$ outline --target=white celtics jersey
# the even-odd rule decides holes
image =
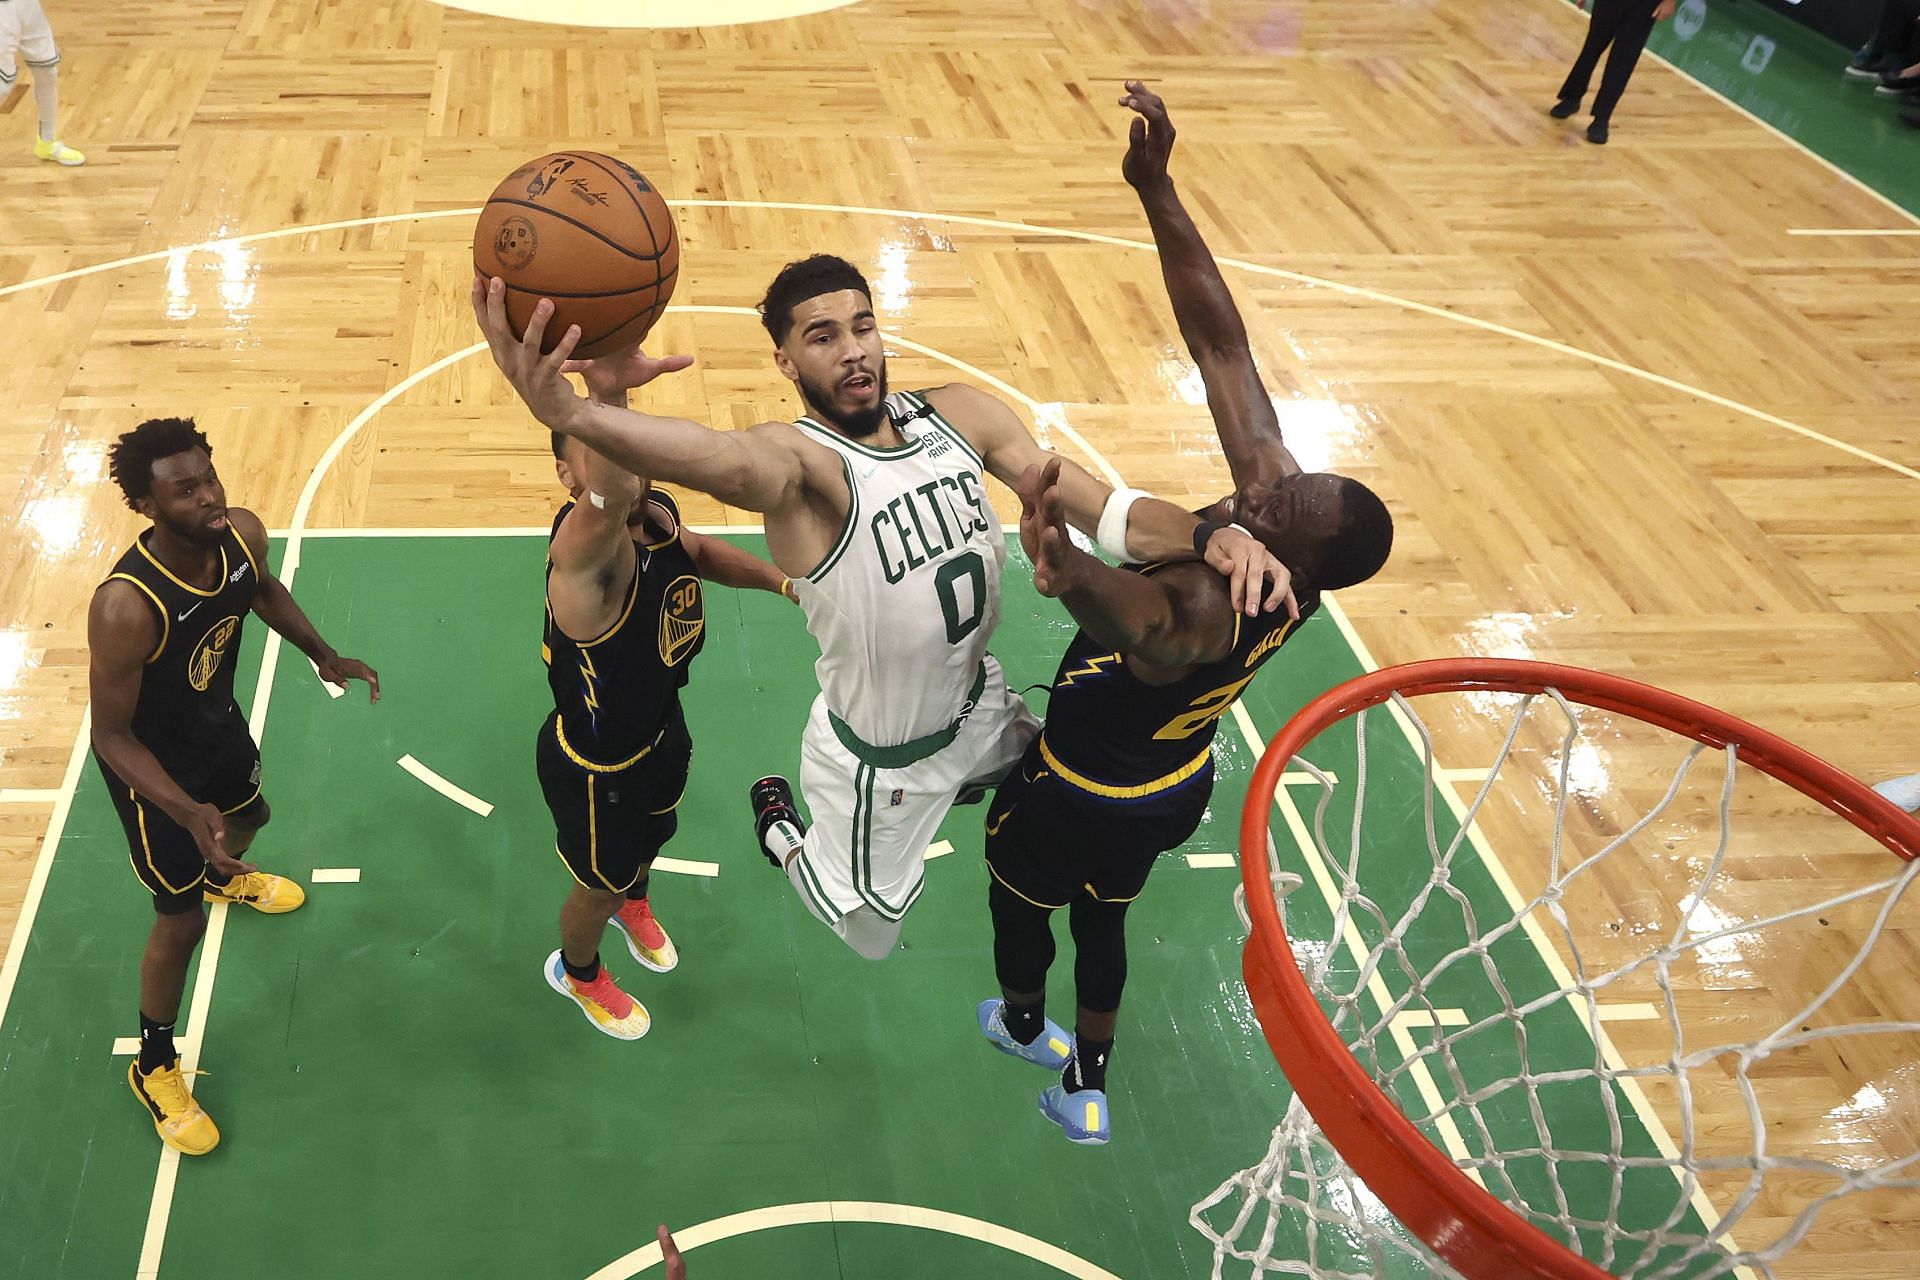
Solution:
[[[1007,552],[1002,530],[986,496],[982,461],[971,445],[915,392],[887,396],[886,405],[906,445],[884,450],[854,441],[807,417],[795,423],[804,434],[842,455],[853,497],[845,524],[830,554],[795,588],[810,630],[822,650],[815,669],[828,709],[865,743],[888,748],[948,729],[976,689],[982,660],[1000,617],[1000,578]]]

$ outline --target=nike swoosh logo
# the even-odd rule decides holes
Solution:
[[[176,615],[176,621],[183,621],[199,608],[201,604],[197,603],[187,610]]]
[[[876,463],[875,465],[862,472],[860,478],[863,480],[870,480],[877,474],[878,466]]]

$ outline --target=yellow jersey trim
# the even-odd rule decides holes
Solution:
[[[258,562],[244,535],[232,524],[230,517],[228,528],[238,543],[254,573],[257,590],[263,580]]]
[[[1033,906],[1047,910],[1057,910],[1068,905],[1064,903],[1055,904],[1051,903],[1043,903],[1028,896],[1005,879],[992,864],[991,860],[987,860],[988,869],[993,878],[1010,892]]]
[[[620,772],[630,767],[648,755],[659,741],[659,734],[645,746],[625,761],[613,764],[603,764],[589,760],[574,749],[565,737],[562,717],[555,716],[555,739],[565,755],[574,763],[592,773],[602,774]]]
[[[1037,741],[1042,757],[1062,779],[1077,788],[1097,796],[1112,799],[1137,799],[1167,790],[1189,779],[1211,761],[1210,747],[1204,749],[1184,766],[1149,782],[1129,787],[1119,787],[1099,782],[1081,775],[1059,760],[1052,751],[1043,733]]]
[[[661,550],[679,541],[681,532],[681,521],[662,504],[649,497],[647,504],[660,512],[665,519],[662,523],[671,523],[671,530],[666,538],[659,542],[641,542],[642,548],[650,552]]]
[[[144,541],[136,539],[135,546],[149,562],[172,582],[195,595],[207,599],[214,598],[226,584],[227,576],[230,570],[229,559],[225,545],[221,545],[221,584],[212,590],[202,590],[181,579],[170,570],[151,553]]]
[[[170,636],[170,620],[167,608],[152,589],[138,579],[124,573],[114,573],[109,576],[108,581],[119,580],[127,582],[136,587],[150,599],[158,611],[163,630],[159,641],[152,653],[145,661],[145,665],[150,665],[158,659],[164,651]]]

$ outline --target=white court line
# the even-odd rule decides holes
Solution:
[[[652,864],[652,869],[669,872],[704,877],[717,877],[720,872],[719,864],[711,862],[679,859],[659,856]]]
[[[926,1207],[882,1202],[826,1201],[764,1207],[697,1224],[674,1232],[675,1244],[684,1254],[711,1243],[762,1230],[795,1225],[825,1224],[839,1227],[853,1223],[880,1224],[936,1231],[989,1245],[1027,1257],[1077,1280],[1121,1280],[1118,1276],[1049,1243],[992,1222]],[[659,1243],[651,1242],[593,1272],[585,1280],[630,1280],[664,1261]]]
[[[90,706],[83,714],[55,802],[4,957],[0,962],[0,1021],[2,1025],[23,962],[25,949],[51,870],[54,853],[63,835],[90,741]]]
[[[1490,771],[1488,767],[1443,768],[1436,765],[1434,772],[1436,780],[1445,783],[1471,783],[1476,785],[1484,783]]]
[[[128,1057],[137,1055],[140,1048],[139,1037],[116,1037],[111,1046],[111,1056]],[[183,1055],[194,1037],[176,1037],[175,1046]]]
[[[1469,1025],[1470,1019],[1464,1010],[1456,1008],[1436,1008],[1430,1013],[1425,1009],[1409,1008],[1396,1015],[1392,1020],[1395,1025],[1409,1028],[1430,1029],[1437,1025],[1443,1027],[1459,1027]]]
[[[1231,853],[1203,852],[1184,854],[1187,864],[1193,869],[1214,869],[1235,867],[1239,865],[1238,855]]]
[[[1620,1003],[1597,1005],[1600,1020],[1609,1022],[1616,1021],[1636,1021],[1659,1020],[1665,1016],[1660,1008],[1650,1003]]]
[[[57,803],[65,793],[59,787],[50,789],[0,789],[0,803],[29,804]]]
[[[1290,771],[1282,773],[1281,784],[1289,786],[1320,786],[1320,780],[1313,774],[1302,771]],[[1337,785],[1339,780],[1336,774],[1329,772],[1325,775],[1328,782]]]
[[[949,841],[941,840],[929,846],[924,855],[925,860],[930,860],[950,854],[954,852],[954,847]]]
[[[361,868],[315,868],[310,875],[310,882],[314,884],[344,884],[359,883],[361,879]]]
[[[1791,236],[1853,238],[1907,237],[1920,236],[1920,228],[1875,229],[1869,228],[1791,228],[1786,233]]]
[[[483,818],[491,815],[494,805],[477,797],[452,783],[410,754],[405,754],[396,762],[401,768],[433,790]]]

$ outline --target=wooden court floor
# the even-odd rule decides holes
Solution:
[[[647,406],[738,426],[795,412],[749,308],[782,261],[827,249],[865,265],[895,342],[894,385],[993,379],[1062,450],[1090,447],[1133,483],[1179,498],[1215,495],[1225,478],[1119,159],[1118,81],[1139,74],[1165,92],[1182,131],[1176,173],[1245,310],[1292,444],[1307,464],[1361,475],[1394,506],[1400,541],[1385,573],[1339,601],[1374,662],[1461,655],[1534,657],[1614,670],[1727,707],[1870,779],[1920,768],[1920,526],[1912,239],[1794,236],[1801,228],[1913,229],[1914,220],[1697,85],[1649,60],[1602,149],[1543,114],[1584,29],[1580,14],[1553,0],[1155,3],[877,0],[791,20],[717,28],[608,32],[484,17],[418,0],[253,0],[192,6],[76,0],[51,6],[62,46],[63,131],[92,161],[68,171],[32,160],[30,92],[0,102],[0,315],[14,346],[0,379],[0,817],[0,937],[10,936],[71,774],[85,705],[84,607],[92,585],[138,526],[103,474],[107,441],[142,417],[189,412],[211,433],[233,494],[278,530],[541,525],[553,499],[546,446],[473,344],[465,297],[470,210],[515,162],[562,144],[617,151],[674,196],[686,255],[674,312],[654,340],[699,362],[642,397]],[[1831,1060],[1806,1080],[1806,1140],[1911,1153],[1920,1131],[1910,1052]],[[1797,902],[1862,872],[1761,805],[1742,891],[1756,904]],[[1836,1221],[1793,1274],[1896,1275],[1914,1229],[1880,1208]],[[1831,953],[1755,943],[1741,954],[1741,998],[1784,1015],[1822,984]],[[1610,885],[1595,927],[1661,922],[1687,890],[1684,867],[1650,859]],[[1466,714],[1440,725],[1450,764],[1485,760],[1494,731]],[[1601,774],[1638,784],[1650,767],[1628,735],[1602,744]],[[1913,1017],[1904,985],[1865,987],[1873,1012]],[[1494,832],[1510,863],[1529,857],[1528,814]],[[723,524],[753,518],[693,499],[690,519]],[[1899,959],[1914,953],[1910,912],[1888,940]]]

